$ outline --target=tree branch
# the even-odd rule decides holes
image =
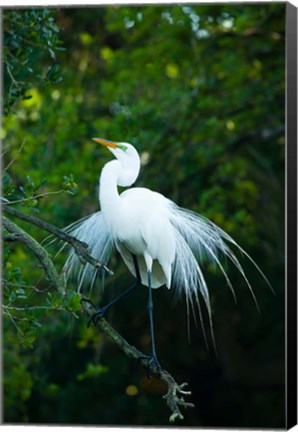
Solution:
[[[15,161],[19,155],[21,153],[26,141],[26,139],[25,137],[21,145],[18,149],[16,154],[4,169],[4,172],[6,172],[11,166]],[[11,74],[10,68],[8,66],[7,69],[8,70],[10,75],[13,81],[13,78]]]
[[[59,276],[54,266],[54,265],[47,252],[36,240],[18,226],[4,216],[3,217],[3,224],[5,229],[14,235],[14,237],[25,244],[34,254],[37,257],[41,264],[49,281],[60,294],[65,295],[65,285],[62,277]]]
[[[167,393],[163,396],[172,413],[169,419],[171,423],[178,419],[182,420],[184,418],[181,412],[181,408],[195,407],[193,404],[184,400],[184,396],[191,395],[191,392],[185,390],[187,383],[178,384],[170,373],[163,369],[159,370],[154,363],[149,364],[149,361],[144,354],[135,347],[131,345],[102,317],[98,317],[92,320],[99,329],[108,336],[110,340],[118,346],[124,353],[129,358],[136,360],[152,374],[156,375],[159,378],[167,385]],[[62,295],[66,294],[64,278],[59,276],[46,250],[33,238],[10,220],[3,216],[4,228],[12,234],[14,238],[24,243],[35,255],[39,260],[48,278],[55,289]],[[99,263],[86,253],[87,245],[53,226],[39,219],[34,216],[25,214],[11,207],[4,206],[4,211],[42,228],[72,245],[80,256],[88,257],[88,262],[97,267]],[[94,305],[89,301],[83,301],[83,309],[89,317],[94,318]],[[4,308],[8,311],[10,309],[18,311],[24,310],[47,309],[47,307],[11,307]]]
[[[7,310],[18,311],[30,311],[47,310],[51,311],[56,310],[54,311],[59,311],[70,312],[66,309],[61,307],[43,306],[28,306],[20,307],[14,306],[2,305],[3,309]]]
[[[95,267],[99,268],[103,268],[108,274],[112,275],[113,273],[108,267],[101,263],[90,255],[88,252],[88,245],[85,243],[68,234],[64,231],[36,217],[36,216],[24,213],[14,208],[10,207],[5,203],[3,206],[3,211],[7,213],[20,219],[30,223],[52,234],[56,237],[70,244],[74,249],[76,254],[80,257],[83,262],[88,262]]]
[[[8,234],[4,234],[3,239],[4,241],[9,242],[13,242],[18,240],[18,235],[11,233],[6,233]]]
[[[30,197],[7,202],[6,205],[11,205],[19,203],[21,203],[32,200],[45,197],[46,196],[50,196],[63,193],[66,190],[62,189],[61,190],[55,191],[47,192]]]
[[[177,418],[181,420],[184,418],[179,407],[184,408],[194,407],[194,404],[185,401],[183,397],[185,395],[191,395],[191,391],[184,390],[187,385],[187,383],[178,384],[169,372],[163,369],[159,370],[154,364],[147,364],[149,362],[144,354],[135,347],[131,345],[102,317],[97,317],[92,321],[96,327],[97,327],[102,331],[124,352],[127,357],[138,361],[144,367],[163,381],[167,386],[167,393],[163,396],[172,413],[169,419],[173,423]],[[82,304],[84,310],[91,319],[94,315],[94,307],[90,301],[83,301]]]

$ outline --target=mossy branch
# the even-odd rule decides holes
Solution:
[[[112,275],[114,273],[103,264],[97,260],[88,253],[88,245],[85,243],[68,234],[64,231],[36,217],[36,216],[24,213],[14,208],[10,207],[6,204],[3,204],[3,210],[4,212],[25,221],[30,223],[52,234],[57,238],[71,245],[78,256],[79,256],[83,263],[86,262],[90,263],[93,266],[99,268],[103,268],[108,274]]]
[[[26,245],[34,254],[37,257],[41,264],[49,281],[53,286],[60,294],[65,295],[65,285],[62,277],[58,274],[50,257],[46,250],[32,237],[17,225],[10,220],[3,216],[3,225],[6,230],[13,235],[14,239],[20,241]]]

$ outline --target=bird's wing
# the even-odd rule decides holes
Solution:
[[[101,212],[97,212],[89,216],[72,224],[64,229],[67,233],[75,237],[89,246],[88,253],[94,258],[103,264],[107,263],[113,249],[113,240],[106,223]],[[75,253],[73,249],[71,249],[63,269],[66,278],[73,277],[77,277],[78,291],[80,291],[83,285],[89,285],[90,289],[91,289],[101,268],[96,268],[88,263],[83,264]]]
[[[171,276],[171,268],[175,253],[175,246],[174,233],[168,217],[168,200],[162,195],[145,188],[134,188],[126,191],[121,194],[121,198],[125,202],[129,218],[125,220],[125,214],[122,215],[121,236],[119,232],[119,241],[117,241],[117,247],[131,273],[135,275],[133,262],[131,254],[137,255],[141,275],[142,283],[148,286],[148,268],[152,259],[151,276],[151,287],[157,288],[165,284],[170,288]],[[145,262],[147,259],[147,266]]]

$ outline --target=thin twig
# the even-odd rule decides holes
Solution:
[[[6,69],[7,69],[9,75],[13,84],[18,87],[19,87],[19,84],[16,80],[12,74],[9,66],[7,65]]]
[[[26,141],[26,139],[25,137],[15,156],[4,169],[3,172],[6,172],[14,162],[22,150]]]
[[[103,268],[108,274],[113,275],[113,272],[105,265],[100,262],[96,259],[91,256],[88,252],[88,245],[85,243],[68,234],[64,231],[36,217],[36,216],[24,213],[14,208],[7,206],[5,203],[3,206],[3,211],[13,216],[37,226],[42,229],[52,234],[56,237],[71,245],[74,249],[75,253],[85,262],[89,262],[93,266],[99,268]]]
[[[67,309],[59,307],[43,306],[26,306],[22,307],[12,306],[2,305],[2,306],[5,310],[22,311],[26,311],[45,310],[49,310],[54,311],[52,310],[59,311],[65,311],[69,312]]]
[[[39,293],[43,293],[47,291],[47,289],[42,289],[37,288],[37,286],[28,285],[24,284],[15,283],[6,281],[7,280],[3,280],[4,287],[5,286],[14,286],[20,288],[27,289],[31,289]]]
[[[18,38],[24,42],[32,46],[37,47],[42,47],[44,46],[40,43],[35,43],[19,35],[18,34]],[[9,18],[6,18],[14,24],[22,26],[24,25],[23,23],[13,20]],[[14,33],[8,30],[6,30],[6,34],[7,33],[11,35],[14,35]]]
[[[6,310],[4,310],[3,313],[5,315],[9,316],[9,317],[11,321],[14,325],[18,333],[22,335],[23,333],[19,326],[16,324],[15,319],[16,317],[11,314],[10,311]]]
[[[42,194],[37,195],[30,197],[17,200],[13,201],[9,201],[5,204],[9,205],[18,203],[22,203],[26,201],[30,201],[31,200],[40,198],[46,196],[59,194],[66,191],[63,189],[61,190],[49,192],[46,192]]]

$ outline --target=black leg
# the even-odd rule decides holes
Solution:
[[[149,270],[148,275],[148,288],[149,294],[148,303],[148,307],[150,322],[150,330],[151,340],[152,354],[152,358],[156,359],[155,338],[154,331],[153,312],[153,303],[152,296],[151,277],[151,273]]]
[[[81,300],[87,302],[92,303],[92,304],[96,310],[96,311],[92,316],[88,323],[88,327],[92,321],[93,322],[96,317],[102,317],[110,307],[128,294],[141,284],[141,280],[139,268],[136,256],[132,255],[136,273],[136,282],[131,286],[127,289],[121,293],[114,299],[103,307],[98,307],[100,306],[95,305],[89,300],[84,298]]]
[[[153,303],[152,294],[151,277],[151,273],[152,272],[148,271],[148,307],[150,322],[151,345],[151,356],[141,356],[140,359],[144,358],[148,360],[148,365],[147,363],[147,367],[154,366],[159,374],[162,368],[157,358],[155,344],[154,326],[153,315]],[[150,377],[149,373],[148,372],[147,375],[149,379]]]
[[[141,279],[139,267],[136,256],[134,255],[132,255],[135,269],[136,273],[136,277],[138,285],[139,284],[141,284]]]

